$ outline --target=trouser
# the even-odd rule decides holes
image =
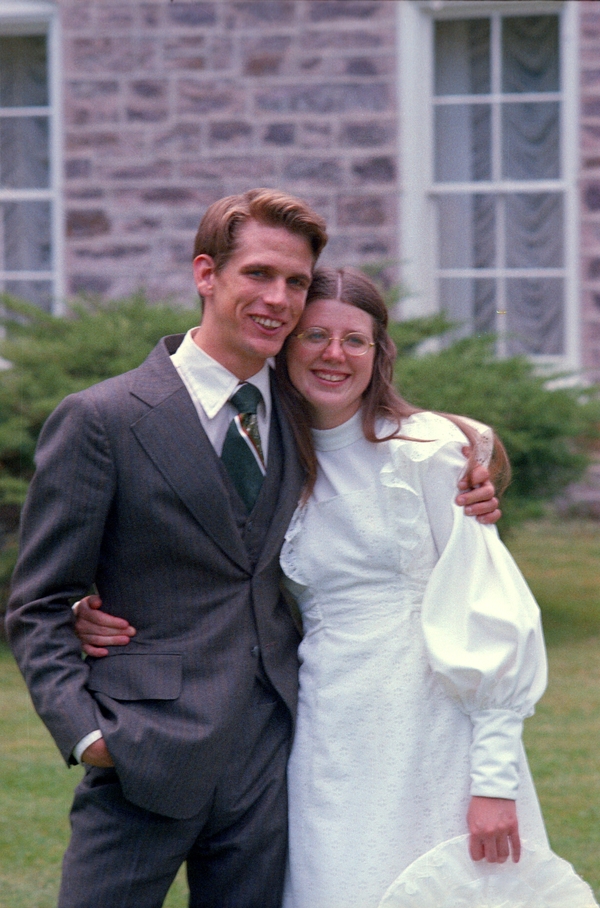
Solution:
[[[197,816],[184,820],[173,819],[139,808],[124,797],[115,769],[89,768],[76,790],[71,813],[72,836],[64,858],[58,908],[160,908],[181,865],[186,861],[191,908],[280,908],[287,847],[287,807],[286,768],[291,740],[291,719],[283,703],[257,680],[251,708],[233,746],[223,753],[212,798]]]

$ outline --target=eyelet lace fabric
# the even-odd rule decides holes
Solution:
[[[508,795],[517,788],[521,830],[534,842],[546,843],[544,827],[520,739],[520,724],[544,689],[545,671],[537,608],[514,574],[516,570],[492,527],[483,527],[453,504],[458,479],[465,465],[463,435],[451,422],[432,414],[416,414],[401,429],[419,441],[397,439],[376,445],[363,439],[359,414],[345,425],[316,435],[320,469],[314,495],[293,517],[280,560],[303,617],[304,636],[299,649],[300,685],[296,735],[288,771],[290,806],[290,859],[283,908],[376,908],[387,887],[410,863],[439,843],[465,832],[470,793]]]

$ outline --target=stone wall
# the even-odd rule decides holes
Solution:
[[[275,0],[196,2],[189,0],[59,0],[63,39],[67,291],[71,295],[83,292],[114,299],[143,287],[152,299],[172,298],[190,305],[196,300],[189,267],[193,234],[206,207],[221,196],[256,186],[277,186],[308,199],[329,222],[331,239],[323,260],[358,264],[397,257],[397,193],[395,3],[384,0]]]
[[[580,25],[581,97],[580,101],[581,145],[580,173],[581,181],[581,262],[582,298],[581,302],[582,322],[582,364],[590,378],[600,382],[600,5],[592,0],[586,0],[580,4]]]

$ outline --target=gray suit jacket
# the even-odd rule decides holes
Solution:
[[[291,434],[274,396],[274,408],[281,430],[283,460],[279,489],[270,488],[274,510],[261,507],[260,497],[250,519],[263,522],[263,548],[252,561],[237,525],[219,461],[201,426],[192,401],[169,358],[182,338],[164,338],[138,369],[66,398],[49,418],[41,434],[36,457],[36,470],[22,518],[22,543],[6,620],[9,639],[37,710],[68,762],[75,744],[96,727],[102,729],[126,796],[141,807],[176,818],[195,815],[213,789],[222,751],[245,719],[246,699],[256,677],[258,648],[272,685],[294,715],[297,695],[297,630],[279,589],[279,548],[301,491],[302,477]],[[108,658],[81,660],[70,605],[95,583],[108,610],[127,618],[139,632],[126,648],[115,647]]]

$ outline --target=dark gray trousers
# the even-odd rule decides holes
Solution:
[[[287,847],[287,807],[286,768],[291,740],[291,720],[283,703],[257,680],[246,722],[229,754],[224,752],[219,779],[211,801],[198,816],[181,821],[145,811],[124,798],[115,770],[90,768],[77,788],[71,812],[72,837],[64,858],[58,908],[160,908],[181,865],[186,861],[190,896],[189,908],[280,908]]]

